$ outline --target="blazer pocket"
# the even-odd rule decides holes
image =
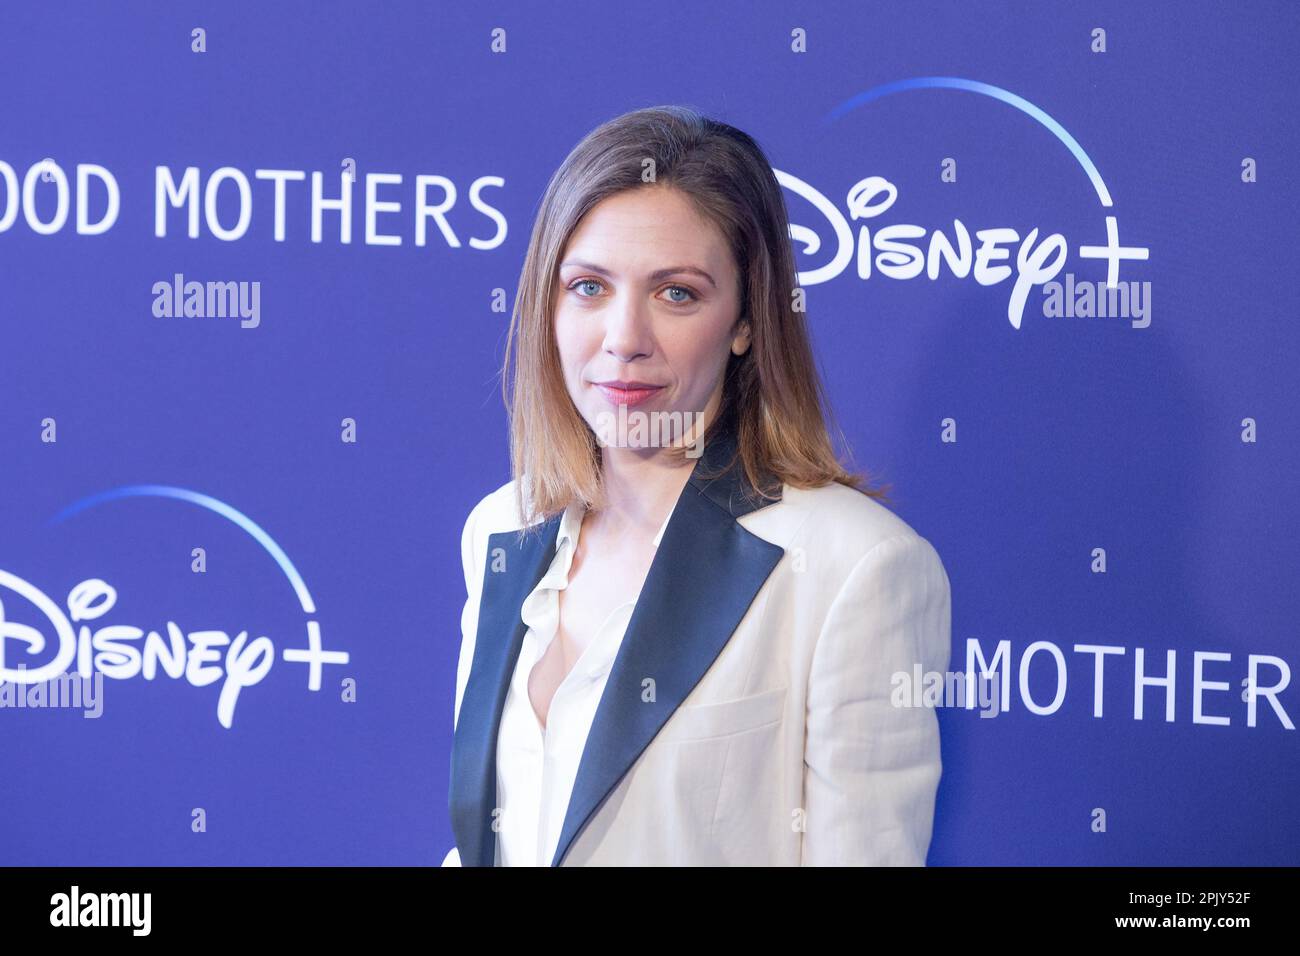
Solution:
[[[661,735],[666,741],[681,741],[722,737],[764,727],[780,721],[783,715],[787,688],[783,687],[732,700],[703,704],[679,706],[664,726]]]

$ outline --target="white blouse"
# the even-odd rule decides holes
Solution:
[[[497,826],[495,863],[499,866],[549,866],[557,848],[577,770],[596,711],[637,601],[629,601],[612,610],[555,692],[543,731],[528,693],[528,682],[533,666],[543,656],[557,632],[559,619],[559,591],[566,587],[586,508],[575,502],[564,511],[557,537],[556,553],[546,573],[521,606],[521,618],[528,626],[504,705],[497,742]],[[658,547],[672,513],[652,541]]]

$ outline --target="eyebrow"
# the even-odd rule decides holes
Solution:
[[[712,276],[704,270],[690,265],[673,267],[657,270],[649,275],[650,281],[658,281],[674,275],[687,274],[700,276],[716,289],[717,285]],[[572,267],[592,271],[607,277],[613,278],[612,272],[596,264],[572,260],[561,263],[560,268]]]

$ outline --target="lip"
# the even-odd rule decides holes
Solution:
[[[617,380],[593,383],[610,402],[615,405],[631,406],[640,404],[659,392],[663,387],[635,381],[624,382]]]

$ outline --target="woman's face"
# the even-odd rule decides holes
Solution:
[[[750,344],[749,322],[737,323],[740,309],[737,268],[722,232],[698,214],[682,193],[664,186],[644,186],[608,197],[588,212],[572,235],[560,261],[554,309],[557,345],[569,394],[589,426],[601,436],[600,424],[620,415],[620,405],[627,405],[628,419],[636,412],[682,412],[713,417],[720,403],[725,369],[730,353],[743,354]],[[601,387],[601,383],[636,382],[658,388],[640,391]],[[695,416],[683,416],[688,426]]]

